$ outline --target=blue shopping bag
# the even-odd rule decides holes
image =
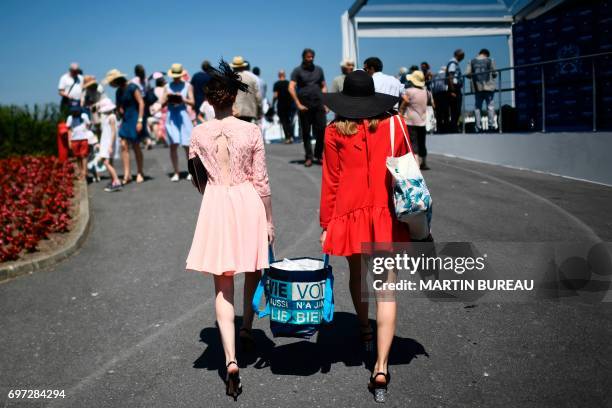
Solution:
[[[329,264],[329,256],[325,254],[323,260],[312,258],[295,258],[276,261],[271,247],[269,251],[270,263],[269,269],[265,270],[257,287],[252,301],[253,309],[257,311],[259,318],[270,316],[270,327],[274,337],[286,337],[309,338],[315,334],[323,322],[331,322],[333,318],[334,307],[333,290],[333,277],[332,268]],[[265,308],[260,311],[259,306],[265,294]]]

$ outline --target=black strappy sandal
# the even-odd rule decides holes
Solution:
[[[380,403],[385,403],[387,394],[387,388],[390,381],[390,373],[378,372],[371,376],[368,385],[368,389],[373,393],[375,402]],[[385,380],[386,380],[384,385],[376,382],[376,378],[379,376],[384,376]]]
[[[364,349],[368,353],[372,353],[374,350],[374,332],[373,328],[369,325],[365,326],[360,326],[360,336]]]
[[[242,350],[247,353],[250,353],[256,350],[256,343],[252,335],[252,330],[244,327],[239,330],[239,338]]]
[[[242,385],[240,380],[239,370],[235,372],[230,374],[228,370],[226,376],[226,394],[233,397],[234,401],[237,401],[238,396],[242,393]],[[225,368],[229,368],[230,364],[234,364],[238,367],[237,361],[230,361]]]

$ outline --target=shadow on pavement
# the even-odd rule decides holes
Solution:
[[[315,340],[288,339],[289,343],[277,346],[262,330],[254,329],[252,333],[258,346],[253,353],[242,353],[237,340],[238,359],[241,369],[250,365],[257,369],[269,368],[273,374],[282,375],[308,376],[319,373],[330,373],[332,364],[342,363],[346,366],[360,366],[364,364],[367,369],[371,371],[374,364],[374,356],[365,353],[360,342],[357,319],[354,314],[343,312],[336,312],[332,324],[322,326]],[[194,368],[217,370],[221,379],[225,378],[225,359],[218,328],[209,327],[202,330],[200,334],[201,340],[209,346],[194,363]],[[388,361],[390,365],[399,365],[408,364],[419,355],[429,356],[422,344],[413,339],[395,336]],[[236,319],[236,327],[240,328],[241,318]],[[371,320],[371,325],[375,328],[375,322]]]
[[[293,164],[304,165],[305,161],[304,159],[293,159],[295,160],[291,160],[290,159],[289,164]]]

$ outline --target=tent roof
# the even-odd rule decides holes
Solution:
[[[452,18],[472,19],[483,18],[496,18],[511,17],[512,13],[509,6],[500,0],[467,0],[463,1],[445,0],[434,0],[431,2],[425,2],[421,0],[370,0],[366,2],[357,0],[351,9],[352,15],[361,18],[387,18],[391,17],[396,18],[407,17],[420,18],[424,17],[429,18],[447,19]]]
[[[445,19],[452,18],[476,19],[481,18],[504,18],[516,16],[522,11],[531,7],[547,4],[555,5],[563,1],[557,0],[433,0],[429,1],[417,0],[356,0],[349,10],[349,17],[357,17],[379,18],[392,17],[396,18],[403,17],[421,17]]]

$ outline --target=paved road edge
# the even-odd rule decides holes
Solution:
[[[62,246],[49,253],[35,257],[32,259],[20,261],[4,266],[0,266],[0,284],[22,275],[30,274],[44,269],[58,263],[67,258],[78,250],[86,240],[90,227],[91,220],[89,204],[88,189],[87,182],[83,180],[77,181],[79,198],[79,213],[76,225],[69,233],[68,241]]]

